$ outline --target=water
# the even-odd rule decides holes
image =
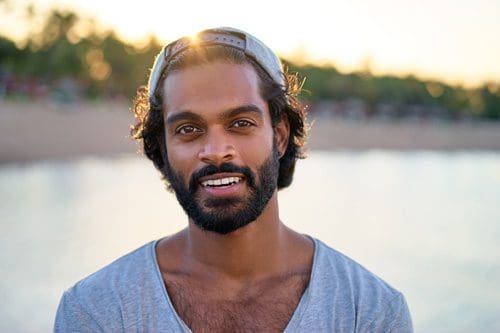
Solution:
[[[413,152],[405,153],[374,151],[370,152],[312,152],[307,160],[299,161],[294,184],[280,193],[281,220],[297,230],[313,235],[358,261],[406,294],[417,332],[447,332],[500,331],[500,166],[500,154],[491,152]],[[132,156],[110,159],[89,159],[52,163],[37,163],[23,166],[5,165],[0,168],[0,332],[50,332],[57,304],[62,291],[78,280],[123,254],[149,241],[177,231],[185,225],[186,219],[172,194],[166,192],[151,164],[143,158]]]

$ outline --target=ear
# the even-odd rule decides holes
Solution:
[[[280,158],[285,154],[288,144],[290,132],[290,126],[288,118],[285,114],[281,118],[281,120],[277,123],[275,128],[276,142]]]

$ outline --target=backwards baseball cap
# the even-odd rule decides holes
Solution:
[[[231,47],[243,51],[247,57],[252,59],[266,71],[275,82],[283,86],[285,85],[281,62],[274,52],[262,42],[250,34],[241,30],[226,27],[203,30],[194,37],[183,37],[165,46],[156,58],[152,68],[148,83],[149,97],[152,98],[156,90],[160,79],[169,62],[177,55],[191,48],[219,45]]]

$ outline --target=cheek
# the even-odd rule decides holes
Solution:
[[[174,145],[170,146],[166,144],[168,161],[173,172],[177,173],[183,180],[187,181],[190,173],[193,169],[193,167],[196,163],[196,155],[195,151],[186,147],[180,147]]]
[[[245,164],[251,164],[249,163],[260,165],[267,159],[273,148],[273,137],[272,133],[265,132],[261,134],[250,139],[246,137],[242,142],[238,142],[238,146],[237,149],[241,157]]]

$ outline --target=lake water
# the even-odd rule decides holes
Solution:
[[[280,207],[282,220],[291,227],[314,236],[358,261],[404,293],[409,304],[417,332],[500,332],[500,152],[328,152],[312,151],[308,159],[299,162],[294,184],[280,193]],[[135,155],[108,159],[90,158],[74,161],[0,166],[0,332],[50,332],[59,297],[65,288],[121,255],[149,241],[174,232],[185,226],[187,220],[172,194],[165,192],[156,172],[148,161]]]

